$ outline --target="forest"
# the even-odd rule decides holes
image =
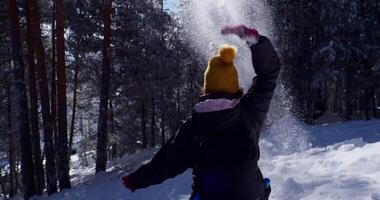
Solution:
[[[71,155],[78,155],[83,167],[95,162],[95,173],[106,171],[107,162],[142,149],[161,146],[172,136],[191,112],[202,91],[203,74],[209,54],[216,49],[200,49],[195,39],[206,37],[197,31],[198,20],[191,15],[197,8],[192,0],[178,0],[175,8],[165,8],[164,0],[0,0],[0,193],[0,200],[21,197],[28,199],[35,195],[50,195],[72,187],[70,179]],[[271,0],[243,0],[246,11],[246,23],[255,28],[256,17],[255,4],[263,5],[273,18],[270,24],[269,37],[273,40],[280,55],[283,66],[279,86],[287,90],[287,98],[292,104],[288,107],[300,122],[311,125],[321,123],[327,120],[368,120],[380,117],[380,2],[376,0],[319,0],[315,1]],[[220,29],[224,20],[216,21],[209,29]],[[221,19],[220,12],[215,12],[214,18]],[[283,101],[280,95],[274,101]]]

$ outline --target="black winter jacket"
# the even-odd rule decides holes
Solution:
[[[265,199],[263,178],[257,164],[259,157],[259,147],[258,143],[261,129],[264,123],[276,85],[276,81],[281,67],[279,58],[270,41],[265,36],[261,36],[258,44],[251,46],[252,60],[253,66],[257,75],[254,79],[250,88],[244,96],[240,98],[238,103],[231,108],[209,112],[197,112],[194,108],[192,116],[185,121],[176,134],[162,147],[148,164],[142,166],[129,176],[130,183],[137,189],[160,183],[169,178],[175,177],[190,168],[193,168],[193,194],[198,193],[201,200],[225,199],[248,200]],[[200,103],[211,99],[237,99],[233,95],[221,94],[214,94],[201,97]]]

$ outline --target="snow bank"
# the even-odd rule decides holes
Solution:
[[[313,148],[300,152],[292,153],[286,152],[282,154],[276,150],[276,143],[272,143],[273,138],[264,138],[261,143],[262,156],[259,164],[265,176],[270,177],[272,181],[272,190],[271,200],[328,200],[339,199],[362,200],[380,200],[380,120],[360,121],[308,127],[308,136]],[[131,200],[183,200],[188,199],[191,189],[191,170],[173,179],[168,180],[161,184],[131,193],[122,186],[120,178],[137,167],[142,163],[147,162],[158,149],[149,149],[135,154],[126,156],[116,161],[110,162],[107,172],[94,176],[94,165],[84,168],[77,165],[78,159],[73,158],[72,179],[74,189],[66,190],[49,197],[41,197],[35,199],[58,200],[62,199],[69,200],[79,199],[90,200],[104,199]],[[289,146],[300,144],[297,140]]]
[[[109,162],[107,172],[94,175],[95,165],[91,165],[88,167],[80,167],[77,162],[79,162],[76,156],[72,156],[72,162],[71,176],[74,187],[69,190],[65,190],[48,197],[34,197],[35,200],[87,200],[101,200],[105,199],[114,200],[122,200],[126,199],[131,200],[177,200],[188,199],[191,189],[191,172],[190,170],[179,176],[174,179],[168,180],[160,185],[153,186],[147,189],[139,190],[133,193],[123,187],[121,180],[121,177],[132,171],[142,164],[149,161],[158,149],[152,148],[131,155],[127,155],[121,159]]]
[[[380,120],[371,120],[369,121],[360,121],[340,122],[336,123],[319,125],[310,127],[310,141],[313,145],[313,147],[321,147],[329,145],[332,145],[336,143],[361,137],[365,143],[372,143],[380,141]]]
[[[269,159],[263,158],[260,163],[263,174],[271,178],[273,187],[272,199],[286,199],[293,200],[302,199],[309,200],[332,199],[355,199],[359,200],[372,199],[379,199],[380,195],[380,150],[380,142],[364,145],[363,139],[356,139],[321,148],[314,148],[305,152],[282,156],[276,156]]]

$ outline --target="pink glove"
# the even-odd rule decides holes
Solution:
[[[234,34],[238,36],[242,39],[248,41],[246,42],[252,45],[257,44],[259,39],[259,35],[258,31],[252,28],[249,28],[244,25],[237,25],[233,26],[229,25],[224,27],[223,28],[221,32],[222,35]]]

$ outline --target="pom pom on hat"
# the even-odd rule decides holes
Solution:
[[[233,63],[234,60],[236,56],[237,52],[238,51],[236,47],[232,45],[224,44],[219,49],[218,53],[222,61],[226,63]]]

